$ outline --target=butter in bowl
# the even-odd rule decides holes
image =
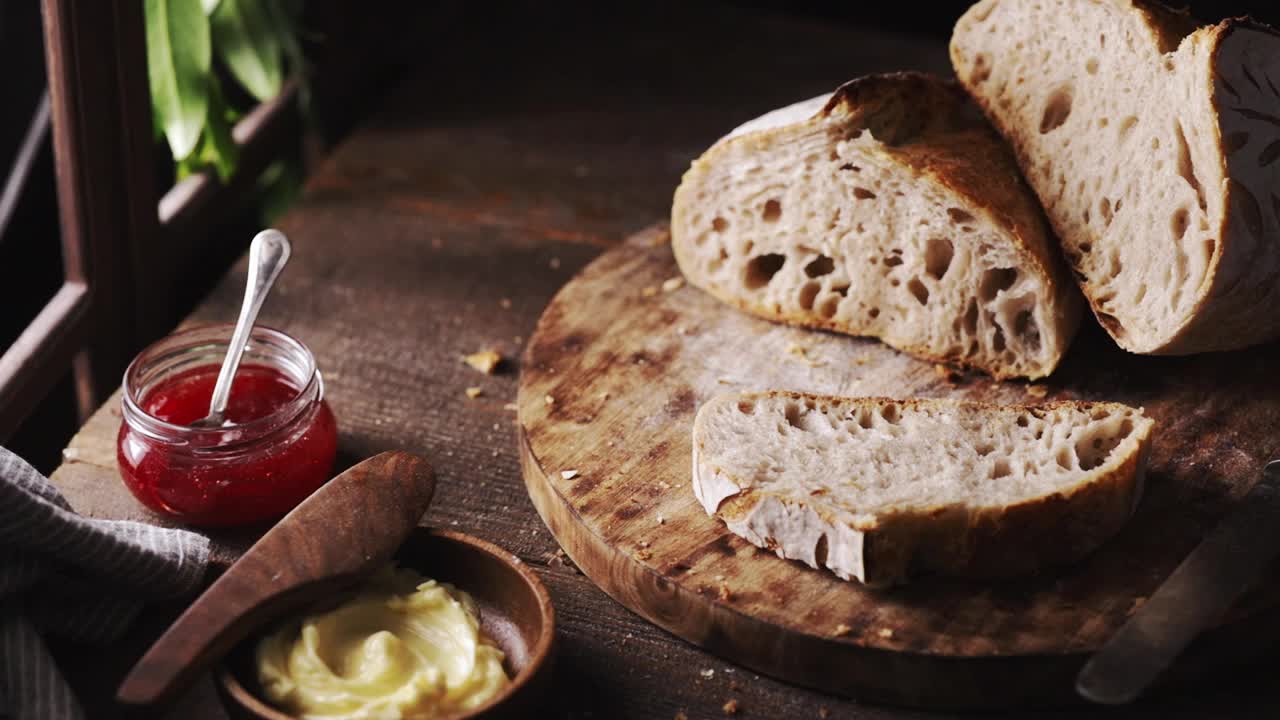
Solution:
[[[229,714],[235,718],[427,718],[520,717],[536,712],[554,638],[554,614],[546,588],[519,558],[490,543],[461,533],[416,527],[434,489],[434,474],[426,462],[407,453],[385,453],[361,463],[331,481],[273,528],[194,603],[142,658],[118,690],[119,702],[135,707],[164,705],[203,670],[214,666],[215,682]]]

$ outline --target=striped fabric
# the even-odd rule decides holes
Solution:
[[[147,601],[184,596],[198,591],[208,561],[208,539],[194,533],[131,522],[91,519],[77,515],[45,477],[16,455],[0,447],[0,718],[18,720],[56,720],[84,718],[84,713],[55,666],[41,637],[41,632],[87,643],[106,643],[119,637]]]

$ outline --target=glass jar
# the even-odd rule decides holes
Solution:
[[[279,330],[255,327],[233,384],[224,425],[208,430],[191,426],[207,414],[209,401],[234,326],[218,325],[179,331],[151,345],[135,358],[124,375],[121,425],[116,449],[121,476],[132,493],[147,507],[185,523],[203,526],[228,526],[255,522],[282,516],[330,478],[336,453],[337,435],[335,419],[324,397],[324,383],[311,351],[299,341]]]

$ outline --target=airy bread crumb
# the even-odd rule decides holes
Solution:
[[[493,349],[487,349],[464,356],[461,360],[474,369],[486,374],[492,375],[501,363],[503,359],[500,353]]]

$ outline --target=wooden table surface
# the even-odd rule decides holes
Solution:
[[[552,592],[559,619],[555,682],[546,717],[723,718],[725,702],[735,699],[740,717],[896,719],[946,717],[940,714],[872,706],[798,689],[732,666],[650,625],[617,604],[562,560],[526,495],[518,465],[513,412],[519,354],[543,307],[560,286],[604,248],[667,215],[672,191],[690,160],[727,129],[767,109],[821,93],[858,74],[895,69],[949,70],[941,42],[710,6],[626,9],[577,9],[571,21],[532,9],[502,27],[424,28],[422,65],[322,166],[280,226],[294,242],[294,255],[261,319],[304,340],[316,353],[339,424],[345,464],[390,448],[426,455],[439,470],[439,490],[424,523],[459,530],[499,543],[533,566]],[[163,522],[140,507],[119,483],[114,460],[118,397],[111,398],[72,441],[53,479],[79,511],[92,516]],[[1108,716],[1154,718],[1273,717],[1280,706],[1273,662]],[[93,717],[116,716],[107,699],[115,682],[176,608],[156,609],[103,663],[101,651],[56,647]],[[234,321],[245,280],[241,261],[191,317],[191,321]],[[499,375],[486,377],[458,361],[461,355],[494,346],[508,359]],[[223,718],[209,688],[202,685],[173,717]],[[250,532],[215,534],[218,562],[227,563],[254,535]],[[1060,718],[1091,717],[1097,710],[1080,708],[1016,715]],[[463,393],[471,385],[484,390],[475,400]]]

